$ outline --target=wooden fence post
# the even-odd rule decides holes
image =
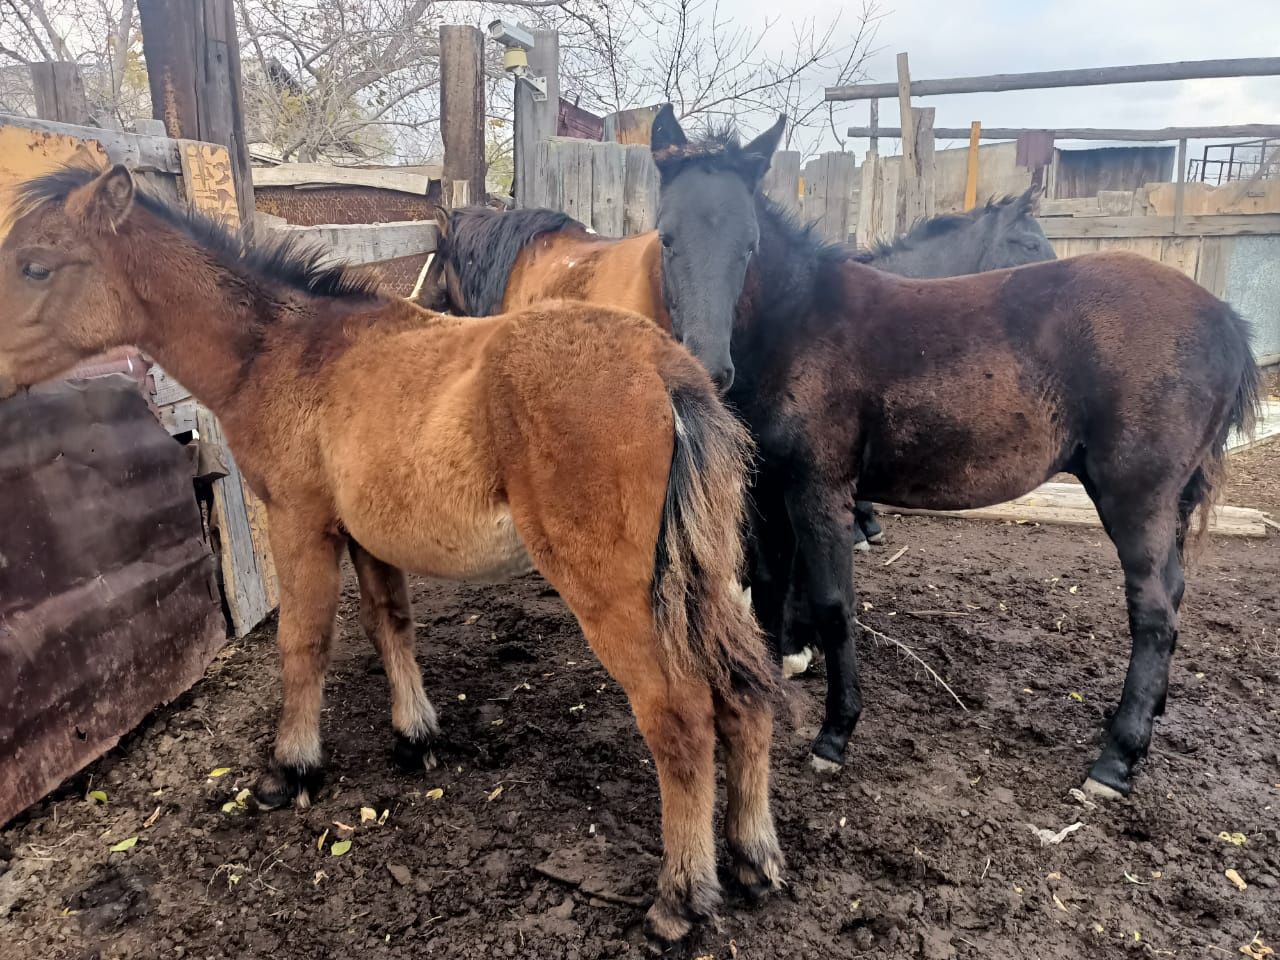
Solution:
[[[244,231],[252,233],[254,202],[247,141],[243,124],[243,99],[237,28],[233,0],[137,0],[154,117],[163,120],[169,137],[221,144],[228,148],[233,169],[237,206]]]
[[[920,166],[916,146],[916,125],[911,102],[908,54],[904,52],[897,55],[897,69],[903,168],[899,184],[897,214],[895,221],[895,233],[902,234],[924,215],[923,193],[919,177]]]
[[[919,185],[921,217],[927,219],[934,216],[936,204],[936,169],[934,128],[935,108],[913,108],[914,135],[917,166],[914,172],[916,180]]]
[[[779,151],[773,156],[770,168],[763,180],[761,188],[765,195],[776,204],[791,213],[798,214],[800,209],[799,184],[802,155],[795,151]]]
[[[526,82],[516,81],[514,117],[514,179],[513,188],[517,206],[534,206],[530,196],[535,192],[532,183],[538,172],[539,144],[556,135],[559,106],[558,57],[558,33],[553,30],[534,30],[535,45],[528,53],[528,68],[531,75],[546,77],[546,100],[535,100],[533,88]]]
[[[648,145],[625,145],[624,200],[624,233],[628,236],[649,231],[655,227],[658,207],[659,185],[659,176]]]
[[[975,120],[971,125],[970,139],[968,151],[966,183],[964,201],[964,210],[968,211],[976,208],[980,157],[981,123]]]
[[[84,125],[92,123],[81,73],[77,64],[64,62],[43,62],[29,64],[35,99],[37,118],[71,124]]]
[[[483,35],[477,27],[466,25],[442,25],[439,29],[441,84],[441,133],[444,151],[443,192],[446,205],[456,207],[472,203],[483,203],[486,195],[485,112],[483,62]]]

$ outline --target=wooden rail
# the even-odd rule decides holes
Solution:
[[[1186,139],[1261,139],[1280,138],[1280,124],[1247,124],[1242,125],[1175,127],[1152,129],[1102,128],[982,128],[979,136],[984,140],[1015,140],[1026,134],[1040,132],[1050,132],[1059,140],[1158,142]],[[902,128],[888,127],[850,126],[847,131],[847,136],[901,138]],[[968,139],[971,134],[970,128],[935,128],[933,132],[936,139]]]

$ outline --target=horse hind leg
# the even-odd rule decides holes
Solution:
[[[771,708],[748,701],[733,700],[717,695],[715,699],[716,729],[724,749],[726,772],[727,804],[725,824],[726,838],[732,862],[732,878],[750,899],[756,899],[780,885],[784,864],[769,804],[769,759],[773,717]]]
[[[392,755],[397,764],[408,772],[435,768],[437,761],[432,748],[438,733],[437,713],[425,692],[415,653],[414,625],[407,581],[404,572],[375,558],[353,540],[349,540],[349,550],[360,587],[360,623],[382,659],[390,688],[394,737]]]
[[[1111,798],[1126,797],[1131,792],[1135,765],[1148,754],[1155,718],[1164,712],[1167,697],[1169,669],[1178,634],[1178,610],[1184,586],[1178,538],[1180,511],[1177,493],[1123,500],[1104,491],[1095,500],[1118,552],[1125,579],[1125,588],[1132,645],[1130,661],[1118,707],[1110,723],[1102,753],[1092,767],[1084,786],[1088,792]]]

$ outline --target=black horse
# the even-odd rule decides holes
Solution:
[[[828,685],[825,720],[812,748],[815,767],[838,768],[862,706],[854,647],[855,621],[851,526],[854,495],[893,506],[956,509],[999,503],[1028,492],[1059,471],[1079,477],[1117,549],[1125,579],[1133,649],[1121,701],[1085,786],[1103,795],[1128,795],[1135,765],[1148,749],[1155,716],[1163,711],[1183,589],[1182,556],[1193,510],[1211,504],[1231,429],[1249,430],[1256,414],[1258,377],[1247,326],[1228,306],[1175,270],[1132,254],[1098,254],[945,280],[902,280],[861,263],[849,248],[824,244],[755,191],[733,208],[706,200],[716,178],[755,183],[758,158],[744,157],[731,136],[690,144],[670,110],[655,119],[651,146],[662,178],[658,224],[667,301],[682,340],[720,366],[728,346],[732,376],[728,396],[759,442],[761,461],[755,485],[753,603],[771,638],[780,638],[791,583],[805,589],[813,628],[826,654]],[[736,304],[712,302],[723,285],[710,269],[739,276],[743,261],[749,265]]]

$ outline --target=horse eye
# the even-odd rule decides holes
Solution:
[[[22,271],[23,275],[28,278],[37,281],[47,280],[51,275],[51,270],[38,263],[30,262],[23,266]]]
[[[663,234],[660,239],[663,247],[667,249],[671,249],[673,241],[671,236],[668,234]]]

